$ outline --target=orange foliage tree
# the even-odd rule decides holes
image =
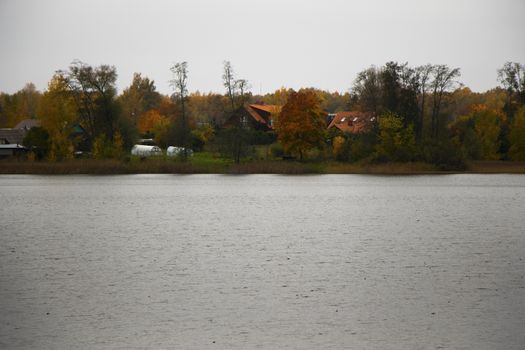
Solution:
[[[297,92],[290,91],[287,102],[283,107],[276,121],[275,126],[279,141],[281,142],[286,152],[299,155],[301,161],[307,151],[314,148],[322,148],[325,139],[326,127],[320,108],[320,103],[315,92],[307,90],[301,90]]]
[[[137,125],[138,129],[141,134],[145,134],[146,133],[151,132],[154,130],[155,124],[159,123],[164,117],[156,110],[149,110],[139,117]]]

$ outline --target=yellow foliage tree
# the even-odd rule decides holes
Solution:
[[[286,152],[299,155],[301,161],[308,150],[315,148],[322,148],[325,139],[326,129],[325,121],[323,119],[318,98],[313,91],[305,90],[296,91],[290,91],[287,102],[283,107],[275,123],[275,127],[278,137]]]
[[[400,161],[404,161],[411,160],[415,152],[415,137],[412,124],[407,127],[403,126],[402,118],[392,113],[383,114],[379,119],[379,142],[376,146],[376,152],[379,157],[385,157],[389,160]]]
[[[153,133],[155,136],[155,140],[158,145],[163,148],[169,147],[168,143],[170,134],[170,131],[172,127],[172,121],[168,118],[163,118],[153,125]]]
[[[43,95],[40,102],[38,110],[38,114],[41,120],[41,126],[49,132],[51,140],[51,151],[49,155],[50,160],[59,160],[73,158],[74,146],[69,136],[72,128],[77,118],[76,107],[75,103],[72,97],[68,94],[66,81],[63,76],[56,74],[51,80],[48,85],[48,89]]]
[[[479,105],[474,108],[473,116],[474,120],[474,128],[479,142],[480,150],[480,158],[487,160],[495,160],[500,158],[498,152],[500,145],[499,137],[501,130],[501,125],[504,119],[503,115],[492,110],[483,105]]]
[[[337,157],[338,156],[343,152],[343,148],[345,143],[345,138],[341,136],[338,136],[334,137],[332,142],[333,148],[333,155]]]

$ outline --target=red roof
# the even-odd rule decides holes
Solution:
[[[245,106],[246,111],[258,122],[264,124],[266,124],[266,120],[251,106],[253,105],[247,105],[249,106]]]
[[[270,113],[278,113],[281,111],[282,107],[277,105],[272,105],[254,104],[250,104],[249,106],[253,108],[257,109]]]
[[[365,113],[357,111],[344,111],[336,113],[336,114],[328,126],[328,129],[335,127],[339,129],[344,132],[357,134],[368,131],[376,119],[374,115],[369,113]]]

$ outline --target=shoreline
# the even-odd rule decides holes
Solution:
[[[435,166],[425,163],[392,163],[372,164],[328,162],[302,162],[277,160],[273,161],[251,161],[239,164],[234,164],[230,162],[203,163],[190,161],[186,162],[158,159],[148,159],[141,161],[101,160],[85,159],[83,160],[72,160],[59,162],[3,160],[0,161],[0,174],[6,175],[10,174],[57,175],[79,174],[94,175],[155,174],[275,174],[290,175],[313,174],[362,174],[385,175],[428,175],[451,174],[525,174],[525,162],[501,161],[474,161],[467,163],[466,170],[438,170]]]

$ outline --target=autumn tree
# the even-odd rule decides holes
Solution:
[[[501,130],[502,116],[484,106],[478,106],[473,114],[474,123],[474,129],[478,137],[480,148],[480,158],[486,160],[496,160],[501,157],[498,153],[500,146],[500,142],[499,138]]]
[[[188,110],[190,119],[197,123],[199,125],[208,124],[215,127],[220,126],[227,120],[227,116],[231,113],[230,111],[228,98],[223,95],[215,93],[211,93],[204,94],[198,91],[191,93],[188,97]]]
[[[501,144],[500,136],[501,132],[501,127],[504,123],[505,116],[501,113],[493,110],[484,105],[475,105],[469,114],[458,118],[457,120],[450,124],[449,128],[451,132],[452,140],[467,158],[474,159],[493,160],[497,159],[501,156],[499,152]]]
[[[379,117],[379,134],[378,136],[379,142],[376,147],[377,155],[379,159],[398,161],[408,161],[413,159],[415,155],[415,136],[413,130],[413,126],[410,124],[407,128],[403,124],[403,118],[393,113],[389,112]]]
[[[124,115],[132,121],[134,125],[137,125],[138,121],[143,114],[150,110],[158,108],[161,96],[156,90],[154,81],[146,77],[142,77],[140,73],[134,73],[132,82],[130,86],[126,88],[118,99],[122,106]]]
[[[49,159],[53,160],[59,160],[72,158],[74,150],[74,140],[71,139],[72,130],[77,120],[77,112],[75,102],[68,91],[68,86],[64,77],[59,74],[55,74],[48,85],[48,89],[43,95],[38,110],[38,114],[40,118],[42,127],[49,131],[51,147],[50,145]]]
[[[11,95],[9,94],[0,94],[0,127],[13,127],[23,119],[33,119],[37,118],[37,108],[42,94],[38,91],[33,83],[28,83],[20,90]]]
[[[306,152],[314,148],[322,148],[325,140],[325,122],[321,112],[319,100],[313,91],[303,90],[296,92],[292,90],[289,95],[287,103],[283,107],[275,124],[275,128],[279,140],[282,144],[286,152],[293,154],[298,154],[301,160],[305,157]]]
[[[166,117],[161,118],[153,124],[152,134],[153,133],[155,140],[158,145],[163,148],[167,148],[169,146],[170,136],[170,132],[172,129],[173,120]]]
[[[284,87],[282,87],[271,93],[265,94],[265,95],[261,97],[262,101],[267,104],[283,106],[287,101],[289,93],[294,90],[288,89]]]
[[[152,109],[142,114],[138,120],[137,127],[140,133],[144,135],[145,134],[154,132],[155,125],[159,123],[165,117],[160,114],[157,109]]]

